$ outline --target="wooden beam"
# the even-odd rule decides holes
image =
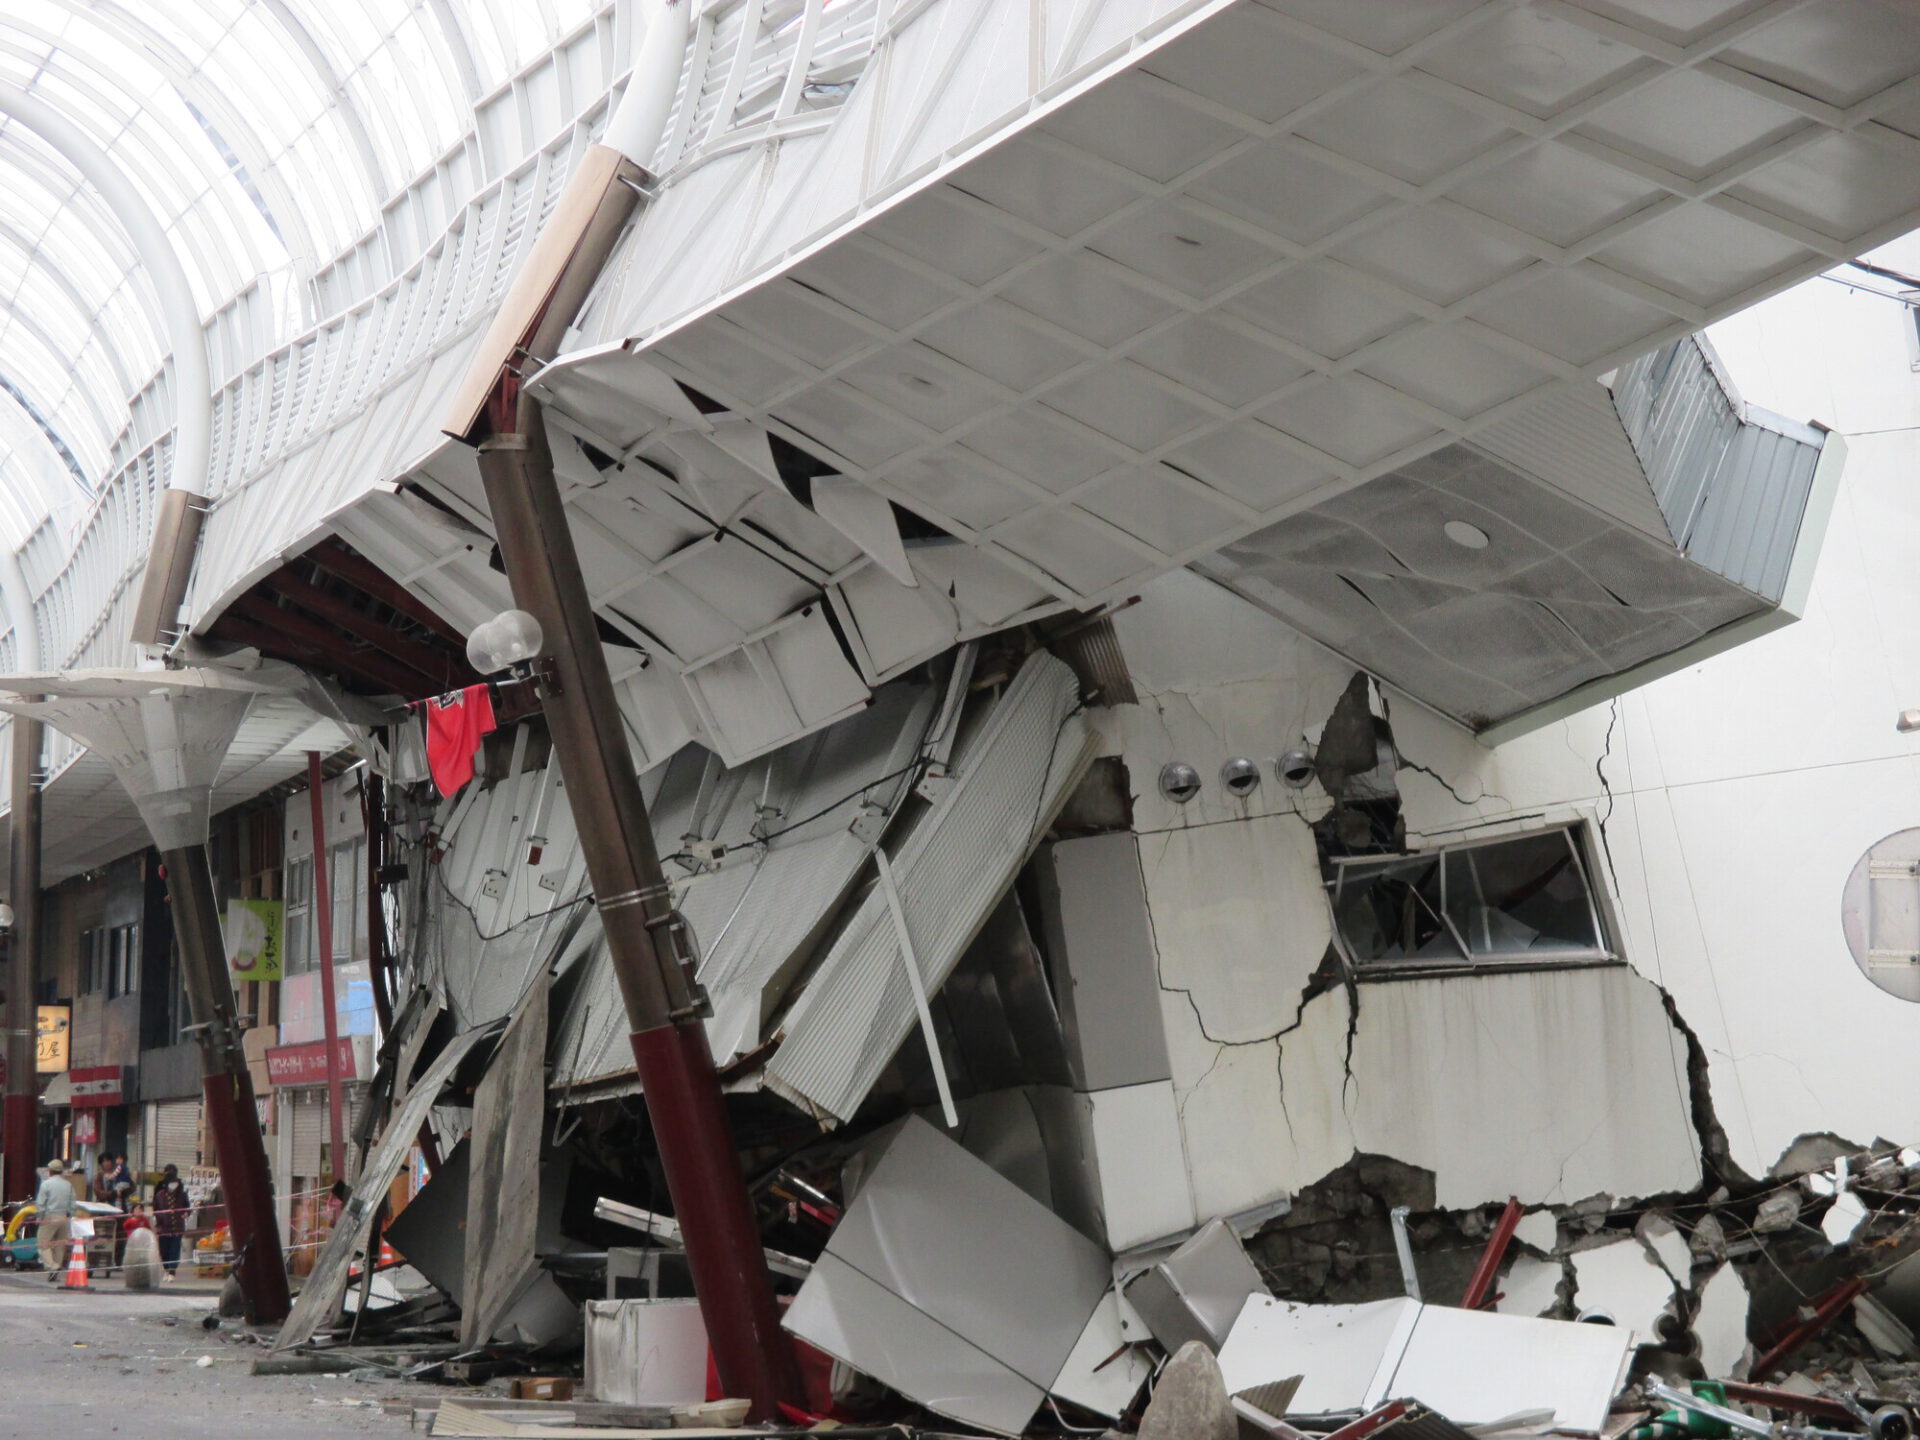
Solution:
[[[276,605],[252,591],[234,603],[230,610],[319,653],[321,665],[347,678],[363,679],[388,691],[411,699],[436,693],[436,680],[375,650],[351,648],[342,633],[296,612]]]
[[[372,562],[352,551],[337,539],[330,538],[316,545],[301,557],[329,573],[356,585],[370,595],[415,620],[458,646],[463,654],[467,636]]]
[[[322,620],[327,621],[405,665],[433,679],[443,691],[476,682],[479,677],[471,671],[462,654],[439,649],[403,635],[360,610],[344,597],[320,589],[283,569],[261,581],[261,585]]]

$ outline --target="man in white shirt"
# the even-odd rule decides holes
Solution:
[[[48,1161],[47,1173],[38,1190],[34,1201],[38,1228],[39,1258],[50,1282],[57,1282],[67,1262],[66,1251],[69,1243],[71,1220],[75,1207],[75,1193],[71,1183],[65,1178],[63,1162],[57,1158]]]

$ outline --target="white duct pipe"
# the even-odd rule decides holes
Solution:
[[[646,9],[647,23],[626,89],[608,124],[602,142],[649,171],[664,134],[684,68],[694,0],[658,0]]]
[[[15,671],[22,673],[36,673],[42,668],[42,664],[36,616],[29,585],[18,552],[0,550],[0,598],[4,598],[7,614],[15,634]]]
[[[15,86],[0,82],[0,113],[20,122],[66,159],[103,198],[129,238],[158,295],[174,367],[176,435],[169,485],[201,494],[206,493],[212,422],[212,391],[205,334],[187,274],[154,213],[126,175],[84,130],[47,102]]]

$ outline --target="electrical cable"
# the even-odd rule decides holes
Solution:
[[[752,843],[763,845],[812,823],[865,795],[873,789],[917,770],[924,762],[922,758],[917,757],[909,764],[869,782],[858,789],[818,809],[806,817],[758,837]]]
[[[491,943],[537,921],[574,909],[583,904],[591,902],[595,897],[591,891],[542,911],[532,913],[496,932],[489,934],[483,930],[477,913],[471,905],[456,894],[438,864],[432,864],[431,868],[447,898],[471,919],[477,937],[484,943]]]

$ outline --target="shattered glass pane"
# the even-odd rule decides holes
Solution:
[[[1335,920],[1350,957],[1357,963],[1422,961],[1458,963],[1464,958],[1442,914],[1441,857],[1430,855],[1344,866],[1335,887]]]
[[[1446,852],[1446,912],[1476,960],[1595,955],[1603,951],[1585,881],[1568,832],[1558,830]]]

